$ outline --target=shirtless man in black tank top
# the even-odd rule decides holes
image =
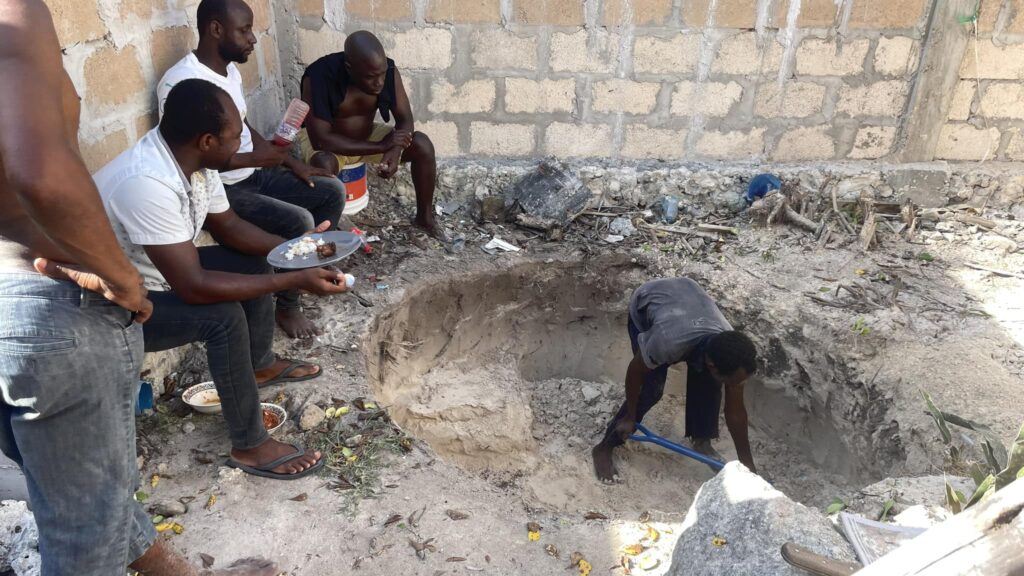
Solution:
[[[309,161],[311,165],[339,172],[345,163],[364,161],[382,178],[392,178],[401,163],[410,163],[417,202],[417,213],[415,224],[439,240],[447,241],[447,233],[436,222],[433,206],[436,172],[436,159],[433,144],[425,134],[415,131],[412,109],[399,72],[393,61],[388,59],[379,40],[371,32],[359,31],[348,36],[342,53],[327,55],[308,67],[302,81],[302,99],[311,105],[311,112],[306,121],[306,130],[311,147]],[[378,112],[386,122],[394,115],[394,129],[386,132],[373,122]]]

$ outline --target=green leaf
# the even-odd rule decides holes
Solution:
[[[982,447],[986,461],[996,474],[1005,467],[1007,459],[1007,452],[1006,448],[996,433],[987,425],[955,415],[950,413],[942,412],[941,415],[947,423],[971,430],[982,434],[984,440]]]
[[[947,507],[954,513],[960,513],[963,507],[963,503],[961,498],[957,491],[955,491],[949,483],[945,483],[945,498]]]
[[[969,500],[966,503],[963,507],[965,509],[970,507],[979,502],[987,495],[994,491],[995,476],[989,475],[979,484]]]
[[[839,512],[847,507],[847,504],[839,498],[835,498],[832,502],[826,509],[826,514],[831,515]]]
[[[878,519],[879,522],[884,522],[887,518],[892,509],[895,505],[894,499],[887,499],[883,505],[883,507]]]
[[[1017,478],[1020,469],[1024,467],[1024,424],[1020,430],[1010,449],[1006,467],[996,476],[995,489],[1000,490]]]
[[[140,490],[135,493],[134,497],[136,501],[141,503],[148,500],[149,496],[145,491]]]
[[[831,292],[831,288],[827,287],[821,287],[817,290],[821,293],[826,293]]]
[[[969,468],[969,472],[976,486],[981,485],[986,479],[988,475],[984,470],[980,464],[976,462],[971,464]]]
[[[1024,467],[1022,467],[1018,472],[1015,477],[1015,479],[1019,479],[1024,478]]]
[[[938,427],[944,443],[944,444],[951,444],[951,434],[941,413],[934,404],[929,394],[925,391],[921,389],[921,393],[926,403],[929,412]]]
[[[926,262],[934,262],[934,256],[927,252],[922,252],[917,255],[918,260]]]

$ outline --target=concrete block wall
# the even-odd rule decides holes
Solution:
[[[948,160],[977,160],[988,159],[1024,161],[1024,0],[1003,0],[982,2],[964,55],[947,120],[941,131],[937,157]]]
[[[91,171],[96,171],[153,127],[157,120],[155,85],[166,70],[195,47],[198,39],[195,18],[199,0],[44,0],[50,9],[62,48],[64,64],[81,98],[82,110],[79,138],[82,155]],[[264,132],[270,131],[281,115],[283,98],[275,20],[269,0],[247,0],[253,8],[258,47],[247,63],[240,66],[246,87],[250,124]]]
[[[295,94],[303,67],[325,53],[341,50],[346,34],[361,28],[376,32],[402,71],[421,130],[430,133],[442,155],[491,157],[596,156],[628,159],[801,161],[893,159],[899,148],[901,125],[910,99],[933,0],[557,0],[278,0],[278,30],[294,27],[292,42],[282,44],[286,94]]]

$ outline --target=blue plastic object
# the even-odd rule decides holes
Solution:
[[[143,411],[153,409],[154,405],[154,398],[152,385],[148,382],[144,381],[140,381],[137,397],[137,402],[135,408],[136,415],[141,415]]]
[[[660,205],[663,221],[668,224],[674,223],[679,218],[679,199],[673,196],[666,196],[661,199]]]
[[[769,191],[781,189],[782,184],[779,178],[771,174],[760,174],[752,179],[749,184],[748,189],[743,198],[748,205],[752,204],[756,200],[765,196]]]
[[[724,467],[724,463],[709,457],[685,446],[675,443],[653,433],[643,425],[638,423],[635,428],[643,435],[632,434],[629,438],[635,441],[652,443],[693,459],[712,467],[716,470],[720,470]]]

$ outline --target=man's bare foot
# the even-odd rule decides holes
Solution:
[[[432,237],[443,243],[447,244],[451,240],[450,236],[443,226],[437,223],[436,218],[431,214],[426,215],[418,214],[414,221],[414,225],[421,229]]]
[[[704,455],[719,461],[720,462],[724,462],[723,458],[713,447],[709,438],[693,438],[691,443],[694,450]],[[718,473],[717,469],[709,465],[712,471]]]
[[[246,450],[236,449],[231,449],[231,458],[241,464],[252,467],[259,467],[296,452],[296,447],[273,439],[268,439],[258,447]],[[321,453],[317,451],[304,455],[272,469],[272,472],[279,474],[296,474],[308,469],[317,463],[321,457]]]
[[[258,386],[265,386],[275,382],[271,382],[281,377],[281,382],[296,381],[302,379],[308,379],[321,373],[321,368],[314,364],[302,364],[293,368],[289,371],[287,370],[295,364],[292,360],[277,358],[274,363],[267,368],[255,371],[255,376]],[[284,374],[285,370],[289,373]]]
[[[614,447],[601,443],[594,447],[592,451],[595,472],[599,480],[607,484],[617,483],[618,479],[618,472],[614,465],[613,456]]]
[[[310,338],[322,334],[322,330],[313,322],[304,316],[301,308],[277,308],[275,315],[278,326],[291,338]]]
[[[225,569],[211,570],[201,570],[195,567],[182,556],[171,549],[165,541],[158,539],[146,552],[142,557],[135,560],[129,567],[146,576],[276,576],[279,572],[277,565],[270,561],[258,558],[251,558],[237,561]]]

